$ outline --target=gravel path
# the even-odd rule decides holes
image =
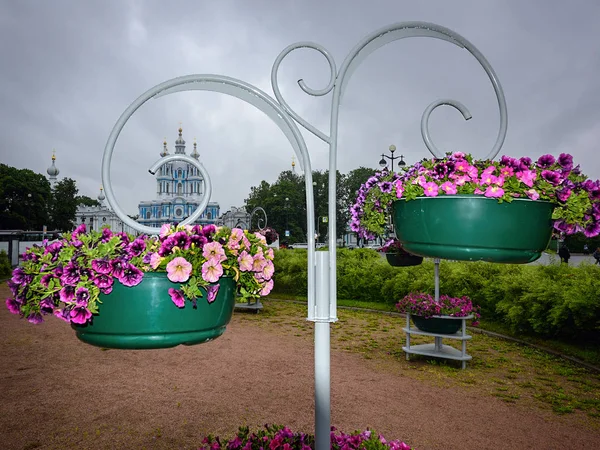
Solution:
[[[314,424],[313,349],[303,338],[276,333],[240,319],[241,315],[236,313],[226,333],[214,342],[191,347],[141,351],[102,350],[79,342],[69,327],[53,317],[41,325],[34,326],[10,314],[3,305],[0,309],[0,449],[196,449],[205,434],[210,433],[230,437],[240,424],[256,428],[265,423],[288,424],[293,430],[312,432]],[[600,432],[588,428],[574,416],[556,416],[551,413],[508,404],[489,396],[483,396],[460,389],[441,388],[402,376],[393,366],[345,352],[332,352],[332,425],[345,432],[371,427],[390,439],[401,439],[419,449],[600,449]],[[0,287],[4,299],[8,294],[6,287]]]

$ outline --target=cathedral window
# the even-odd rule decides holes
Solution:
[[[177,173],[177,176],[178,178],[182,178],[182,173],[183,173],[181,169],[179,169]]]
[[[150,219],[151,215],[151,213],[152,212],[148,211],[146,213],[146,219]]]
[[[166,187],[166,193],[169,194],[169,184],[167,184]]]
[[[180,182],[177,187],[177,192],[178,194],[182,194],[182,185]]]

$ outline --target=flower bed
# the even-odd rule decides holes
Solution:
[[[265,429],[251,434],[248,427],[240,427],[237,435],[227,442],[211,435],[205,437],[203,441],[202,450],[259,450],[263,449],[278,450],[310,450],[315,448],[315,439],[313,435],[303,433],[293,432],[288,428],[280,425],[270,425],[266,424]],[[331,443],[331,449],[338,450],[357,450],[361,449],[370,450],[411,450],[409,444],[396,440],[388,441],[382,436],[368,429],[362,432],[356,431],[351,434],[338,433],[335,427],[331,427],[330,439]]]

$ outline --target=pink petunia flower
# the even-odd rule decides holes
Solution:
[[[267,281],[259,293],[261,296],[265,296],[269,294],[273,288],[274,284],[274,283],[273,279],[269,279],[271,280]]]
[[[241,271],[250,271],[252,270],[253,262],[254,262],[253,258],[249,253],[244,250],[239,256],[238,259],[240,270]]]
[[[192,264],[188,262],[185,258],[181,257],[176,257],[166,265],[167,275],[168,279],[173,282],[184,282],[188,280],[192,270]]]
[[[504,195],[504,191],[501,187],[494,185],[490,186],[488,186],[486,190],[484,195],[487,197],[496,198],[501,197]]]
[[[211,258],[205,262],[202,266],[202,278],[206,281],[212,283],[217,282],[223,274],[223,268],[220,261],[214,258]]]
[[[527,187],[532,187],[535,180],[537,176],[536,172],[532,170],[525,170],[517,172],[516,177],[520,182],[524,183]]]
[[[428,197],[434,197],[438,195],[438,191],[439,189],[438,185],[434,182],[427,182],[423,187],[424,191],[424,195]]]
[[[218,241],[214,241],[204,245],[203,250],[203,255],[207,260],[211,259],[215,259],[219,263],[226,260],[225,250],[224,250],[222,245]]]
[[[444,182],[440,187],[445,193],[449,195],[453,195],[457,193],[457,189],[455,184],[451,182],[447,181],[449,182]]]
[[[163,258],[156,252],[154,252],[150,257],[150,265],[152,268],[152,269],[156,270],[160,264]]]
[[[534,189],[530,189],[526,191],[525,192],[530,199],[533,200],[538,200],[540,196],[538,192]]]
[[[274,265],[272,261],[268,260],[266,264],[263,268],[262,273],[261,271],[264,280],[270,280],[272,277],[274,273]]]
[[[397,180],[396,183],[396,197],[401,199],[404,192],[404,190],[402,186],[402,180]]]
[[[162,239],[170,234],[171,234],[171,225],[169,224],[163,224],[160,229],[159,235]]]

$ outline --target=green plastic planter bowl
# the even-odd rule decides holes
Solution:
[[[411,201],[399,200],[393,203],[394,224],[397,237],[406,251],[420,256],[456,260],[474,261],[481,260],[490,262],[520,264],[534,262],[547,247],[551,237],[553,204],[545,201],[534,201],[526,199],[516,199],[511,202],[498,203],[497,199],[473,195],[445,195],[437,197],[420,197]]]
[[[414,324],[419,330],[430,333],[443,334],[455,334],[462,328],[462,320],[454,319],[450,319],[439,317],[433,317],[427,318],[420,316],[411,315]]]
[[[178,288],[180,284],[169,281],[165,273],[145,273],[141,284],[129,288],[116,281],[110,294],[100,296],[99,314],[93,316],[92,323],[85,325],[71,324],[78,338],[84,342],[98,347],[122,349],[152,349],[173,347],[179,345],[195,345],[212,340],[222,335],[232,316],[235,304],[235,283],[231,277],[224,277],[219,280],[220,287],[215,301],[209,304],[206,299],[206,294],[197,300],[197,308],[193,307],[192,303],[186,300],[184,308],[178,308],[172,301],[168,293],[168,288]]]

